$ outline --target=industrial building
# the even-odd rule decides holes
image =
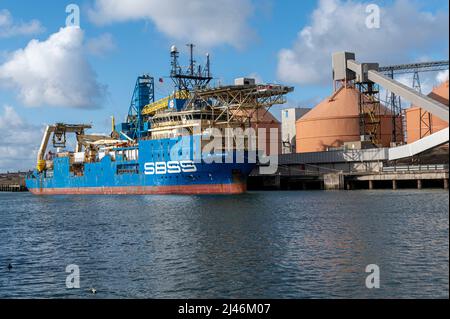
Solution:
[[[16,172],[14,173],[0,173],[0,192],[19,192],[26,191],[25,180],[25,178],[27,174],[27,172]]]
[[[281,111],[281,122],[282,150],[282,154],[290,154],[296,152],[296,121],[307,113],[312,109],[309,108],[288,108]]]
[[[343,85],[335,92],[316,106],[310,111],[299,119],[296,124],[296,147],[297,153],[302,153],[328,151],[333,149],[337,149],[348,143],[352,143],[353,148],[361,142],[361,125],[360,99],[364,99],[363,103],[368,104],[369,100],[368,96],[361,96],[361,93],[354,86],[348,85]],[[392,141],[392,136],[394,116],[388,108],[380,104],[375,114],[377,123],[375,134],[376,138],[375,144],[379,147],[389,147]],[[364,117],[370,117],[366,111]],[[399,125],[401,125],[401,120],[399,119]]]
[[[432,72],[448,70],[449,61],[441,61],[380,67],[377,63],[358,63],[353,52],[339,52],[332,55],[334,92],[296,121],[296,153],[291,154],[285,153],[279,157],[279,170],[271,176],[262,176],[257,173],[251,175],[251,188],[258,189],[323,189],[386,188],[417,187],[418,189],[429,186],[448,188],[449,176],[449,131],[448,127],[449,115],[449,92],[448,81],[435,88],[428,96],[421,94],[419,75],[423,72]],[[395,76],[413,73],[414,84],[410,87],[396,81]],[[380,97],[383,88],[386,94],[385,101]]]

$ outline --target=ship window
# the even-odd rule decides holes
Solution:
[[[122,165],[117,165],[117,175],[130,174],[139,174],[139,164],[120,164]]]

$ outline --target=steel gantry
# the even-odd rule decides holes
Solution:
[[[419,63],[403,64],[380,67],[379,72],[392,76],[404,74],[411,74],[415,72],[433,72],[445,70],[449,69],[449,61],[448,60],[444,61],[427,62]]]
[[[294,87],[270,84],[262,85],[252,84],[250,85],[239,85],[225,86],[194,91],[188,103],[188,109],[210,109],[213,113],[214,123],[219,124],[228,124],[233,121],[244,122],[251,118],[256,111],[260,109],[269,110],[271,106],[285,103],[286,99],[285,95],[293,91]]]

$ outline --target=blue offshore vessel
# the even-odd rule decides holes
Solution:
[[[255,156],[249,156],[249,136],[243,136],[243,143],[232,143],[232,148],[224,142],[230,137],[227,129],[248,129],[251,125],[249,119],[255,111],[262,109],[267,110],[271,105],[284,103],[286,94],[292,91],[292,87],[256,84],[253,79],[237,79],[234,85],[211,87],[210,61],[208,54],[205,67],[196,64],[193,58],[193,45],[189,45],[191,55],[189,67],[180,67],[179,62],[179,52],[175,46],[171,47],[172,67],[170,77],[173,81],[175,89],[171,95],[156,101],[154,97],[154,78],[148,75],[138,76],[126,122],[116,125],[113,117],[112,132],[109,136],[85,134],[91,125],[77,124],[73,125],[60,123],[47,126],[38,154],[36,169],[26,179],[27,188],[34,194],[40,195],[63,194],[238,194],[246,191],[246,178],[256,165]],[[215,147],[204,151],[211,139],[213,130],[223,134],[223,139]],[[73,133],[77,139],[74,151],[66,151],[67,133]],[[53,147],[46,153],[51,138]]]

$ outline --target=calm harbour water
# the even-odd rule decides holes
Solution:
[[[307,298],[449,298],[449,192],[437,190],[380,191],[342,192],[253,192],[238,196],[77,196],[35,197],[30,194],[0,194],[0,298]],[[365,286],[365,267],[369,264],[378,264],[381,274],[381,288],[369,290]],[[67,289],[65,267],[70,264],[76,264],[80,267],[81,289]],[[98,292],[95,296],[87,290],[94,286]],[[10,272],[6,267],[10,262],[14,266]]]

